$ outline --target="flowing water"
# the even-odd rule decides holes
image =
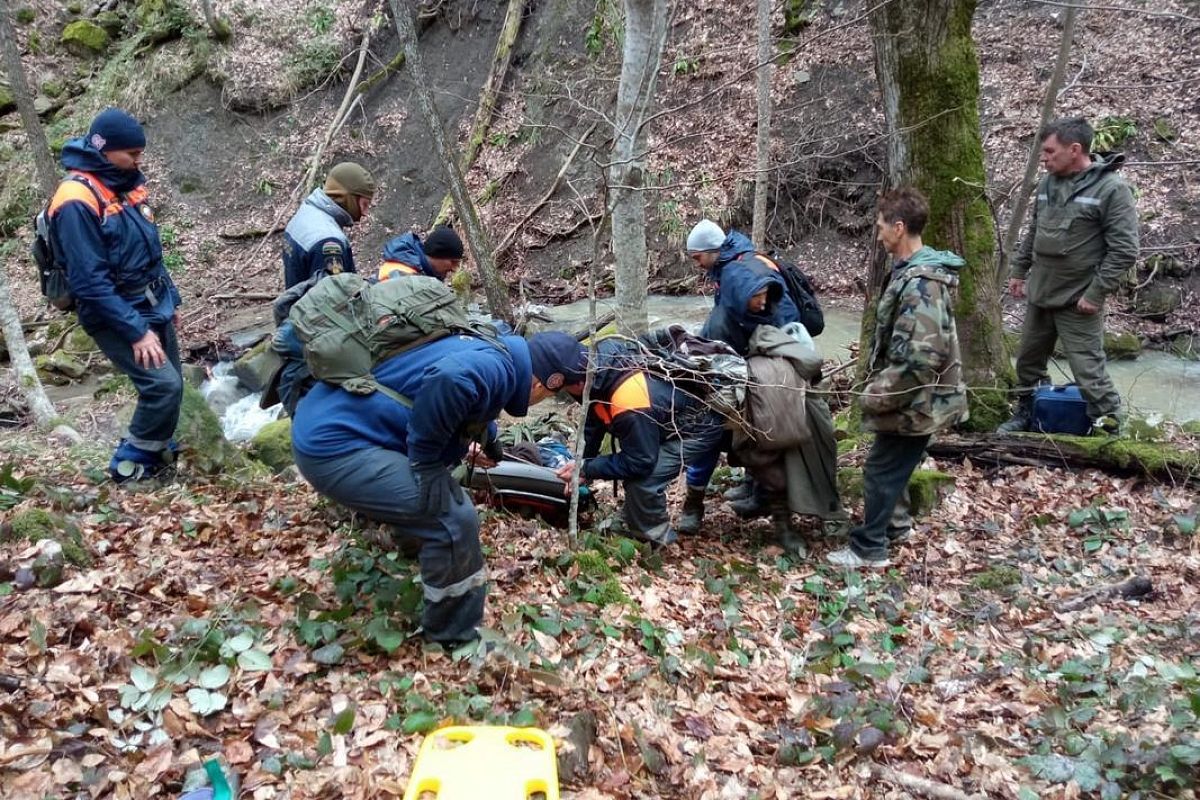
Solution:
[[[1109,362],[1108,371],[1128,407],[1149,419],[1164,418],[1182,422],[1200,419],[1200,362],[1189,361],[1161,351],[1146,351],[1135,360]],[[652,295],[647,298],[651,327],[677,323],[696,328],[702,324],[712,307],[712,298],[705,296],[664,296]],[[849,357],[848,346],[859,338],[861,314],[829,307],[825,311],[826,329],[816,341],[827,359],[841,361]],[[584,329],[589,318],[589,301],[580,301],[563,306],[543,308],[543,312],[554,320],[554,324],[543,324],[543,328],[557,327],[573,331]],[[1056,383],[1070,383],[1070,371],[1065,361],[1055,360],[1050,373]],[[597,302],[597,316],[614,309],[613,300],[601,300]]]
[[[1166,418],[1181,422],[1200,419],[1200,362],[1191,362],[1160,351],[1145,351],[1137,360],[1109,362],[1109,372],[1128,407],[1151,420]],[[205,397],[221,417],[226,437],[233,441],[247,441],[265,425],[281,416],[281,405],[264,411],[258,407],[259,394],[248,394],[232,375],[232,363],[222,362],[213,368],[213,378],[201,386]],[[712,307],[711,296],[666,296],[652,295],[647,298],[651,327],[680,323],[694,330],[703,323]],[[825,310],[826,329],[816,341],[828,360],[843,361],[849,357],[849,345],[858,340],[861,318],[859,314],[835,308]],[[539,323],[535,329],[559,328],[574,331],[586,328],[589,312],[588,300],[555,307],[538,307],[539,311],[552,319],[553,323]],[[1050,371],[1056,383],[1069,383],[1069,367],[1057,361]],[[597,317],[614,309],[613,300],[598,300]]]

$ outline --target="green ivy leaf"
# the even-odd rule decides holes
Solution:
[[[315,662],[325,665],[335,665],[341,663],[344,653],[344,648],[339,644],[335,642],[317,649],[312,652],[312,657]]]
[[[1035,777],[1039,777],[1053,783],[1065,783],[1073,778],[1075,771],[1075,765],[1072,759],[1059,755],[1052,754],[1043,756],[1030,756],[1019,759],[1018,763],[1028,767]]]
[[[206,689],[219,689],[227,683],[231,674],[230,668],[222,663],[204,670],[199,675],[198,682],[200,687]]]
[[[344,709],[335,716],[332,725],[332,729],[335,734],[344,735],[349,733],[353,726],[355,719],[356,709],[353,704]]]
[[[1183,763],[1189,765],[1195,765],[1200,762],[1200,746],[1188,744],[1179,744],[1171,747],[1170,752],[1173,757]]]
[[[1067,521],[1069,526],[1073,528],[1078,528],[1094,518],[1094,509],[1088,508],[1085,509],[1078,509],[1069,513]]]
[[[320,759],[332,753],[332,742],[330,734],[326,731],[320,735],[317,746],[317,754]]]
[[[1197,516],[1174,515],[1174,521],[1181,534],[1190,536],[1195,534],[1197,530]]]
[[[192,688],[185,694],[192,710],[199,715],[204,716],[223,710],[227,703],[227,698],[224,694],[217,692],[211,692],[202,688]]]
[[[254,643],[254,636],[252,632],[248,631],[244,631],[223,643],[222,650],[226,650],[232,654],[240,654],[250,649]]]
[[[270,671],[273,667],[272,659],[269,655],[260,649],[255,648],[239,653],[237,660],[239,667],[248,672]]]
[[[393,652],[401,646],[405,640],[404,634],[389,628],[374,632],[374,640],[376,645],[389,654]]]
[[[433,713],[426,711],[417,711],[407,716],[403,721],[401,728],[402,732],[410,734],[417,733],[427,733],[435,728],[438,722],[438,717]]]
[[[148,692],[152,690],[157,682],[157,676],[149,670],[139,665],[134,665],[131,670],[130,675],[131,682],[140,692]]]
[[[1087,761],[1080,760],[1075,763],[1073,778],[1083,791],[1090,792],[1097,790],[1101,783],[1101,775],[1096,765]]]
[[[510,719],[509,724],[514,727],[533,727],[537,725],[537,719],[533,710],[528,707],[523,707],[514,713]]]

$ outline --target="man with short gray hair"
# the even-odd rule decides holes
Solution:
[[[1015,298],[1026,298],[1026,313],[1017,357],[1018,407],[1011,419],[999,426],[998,432],[1009,433],[1032,429],[1032,394],[1037,385],[1051,381],[1046,366],[1059,340],[1093,423],[1093,433],[1116,434],[1120,431],[1121,399],[1107,373],[1103,345],[1105,299],[1118,289],[1122,275],[1136,262],[1139,245],[1138,217],[1132,191],[1117,171],[1125,160],[1123,154],[1092,155],[1093,130],[1085,119],[1078,117],[1055,120],[1041,130],[1041,163],[1047,173],[1039,185],[1028,232],[1013,260],[1008,289]]]

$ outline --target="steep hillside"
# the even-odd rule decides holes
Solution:
[[[241,0],[215,3],[234,31],[226,45],[209,39],[197,4],[178,0],[107,1],[91,6],[35,0],[18,7],[19,33],[53,143],[80,132],[94,111],[110,101],[130,107],[145,119],[150,137],[148,167],[177,277],[188,299],[187,338],[194,346],[218,338],[221,319],[239,306],[227,294],[272,292],[279,286],[278,237],[258,237],[295,208],[303,175],[342,98],[365,33],[370,33],[366,73],[371,81],[324,159],[360,159],[380,177],[382,190],[370,219],[353,231],[360,259],[369,265],[388,236],[430,222],[446,188],[422,122],[411,105],[412,85],[405,69],[384,69],[400,50],[389,17],[375,0]],[[502,263],[512,286],[522,285],[528,297],[552,301],[578,296],[577,265],[592,257],[583,203],[596,215],[596,164],[604,161],[606,116],[614,97],[622,25],[617,1],[535,0],[529,4],[494,126],[469,177],[492,237],[501,240],[544,193],[579,137],[592,131],[557,194],[522,227]],[[883,132],[863,3],[788,2],[775,19],[782,61],[774,80],[772,243],[802,259],[823,290],[856,305],[883,152]],[[1119,304],[1111,325],[1139,330],[1150,338],[1194,329],[1197,185],[1196,3],[1172,0],[1147,13],[1097,9],[1082,16],[1059,109],[1102,121],[1109,145],[1130,154],[1129,177],[1138,189],[1147,261],[1131,286],[1155,273],[1143,296],[1167,278],[1164,314]],[[687,229],[701,214],[748,227],[754,134],[752,3],[700,1],[675,7],[662,66],[647,178],[654,290],[694,292],[697,279],[680,251]],[[980,3],[975,34],[983,67],[983,133],[989,161],[989,196],[1002,226],[1033,135],[1043,86],[1058,46],[1057,5],[1005,1]],[[444,0],[426,14],[421,42],[440,110],[450,128],[465,138],[505,9],[505,3]],[[3,117],[0,156],[7,164],[0,204],[6,261],[26,314],[36,313],[37,299],[22,245],[35,197],[16,113]],[[63,32],[84,18],[111,38],[98,54],[72,55],[61,42]]]

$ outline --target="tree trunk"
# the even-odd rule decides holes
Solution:
[[[13,300],[5,268],[0,265],[0,327],[3,331],[5,343],[17,382],[32,412],[37,426],[43,429],[50,429],[57,415],[53,406],[46,394],[32,362],[24,336],[20,319]]]
[[[38,181],[43,197],[48,200],[56,190],[59,176],[51,155],[51,151],[33,103],[32,95],[20,57],[16,35],[9,16],[8,7],[6,2],[0,9],[0,49],[5,73],[8,77],[14,100],[18,108],[27,136],[30,150],[33,155]]]
[[[755,189],[752,228],[752,240],[756,249],[765,251],[767,225],[766,214],[769,183],[770,133],[772,107],[771,96],[772,55],[771,26],[771,0],[757,0],[757,55],[758,65],[757,88],[757,123]]]
[[[618,87],[610,179],[611,239],[616,262],[616,295],[619,331],[627,335],[636,335],[646,330],[648,323],[647,305],[648,277],[643,170],[647,136],[644,124],[653,96],[666,34],[667,0],[625,0],[625,30],[622,68]]]
[[[877,5],[869,14],[875,48],[876,68],[888,131],[888,186],[913,185],[930,199],[930,217],[922,238],[933,247],[953,250],[965,259],[955,307],[966,381],[971,388],[971,427],[991,429],[1007,415],[1004,388],[1012,373],[1002,335],[1001,296],[995,280],[995,230],[984,192],[986,178],[979,122],[979,65],[971,34],[971,23],[977,0],[915,0]],[[878,295],[867,299],[872,308]]]
[[[438,157],[445,171],[458,216],[465,230],[467,245],[477,266],[491,313],[510,324],[514,322],[513,310],[502,277],[498,272],[493,261],[491,245],[479,221],[477,213],[466,187],[458,159],[450,146],[435,106],[433,97],[417,44],[417,36],[411,12],[407,4],[397,0],[389,0],[399,38],[404,49],[407,64],[412,76],[417,104],[433,137]]]
[[[506,16],[496,46],[488,78],[480,94],[480,98],[465,151],[462,156],[460,167],[464,174],[470,170],[486,136],[512,59],[512,51],[520,31],[526,0],[509,0]],[[453,198],[447,193],[435,219],[435,224],[443,223],[448,218]]]
[[[1021,185],[1018,190],[998,262],[997,281],[1002,288],[1006,283],[1011,255],[1017,244],[1037,172],[1041,144],[1035,132],[1034,140],[1029,153]],[[1063,80],[1072,45],[1074,28],[1078,7],[1072,4],[1067,6],[1062,23],[1062,36],[1055,66],[1044,96],[1038,132],[1050,121]]]
[[[230,38],[232,31],[231,27],[228,21],[216,14],[214,10],[212,0],[202,0],[202,6],[203,12],[206,22],[210,29],[213,38],[219,41],[225,41]]]

